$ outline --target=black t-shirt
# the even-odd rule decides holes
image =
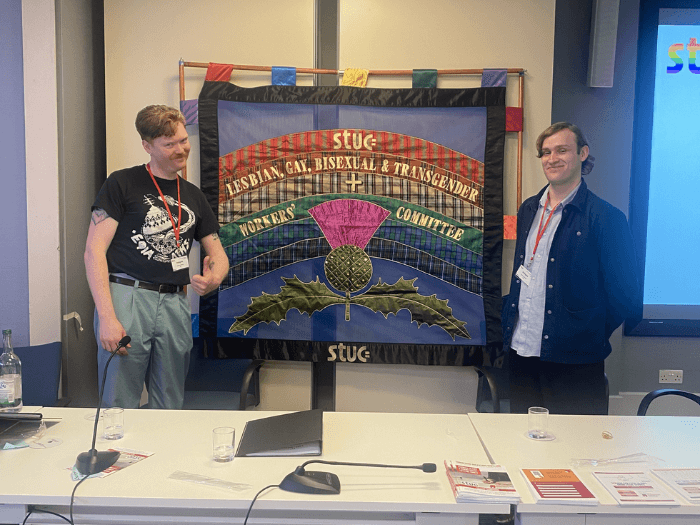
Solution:
[[[108,269],[110,273],[125,273],[137,279],[154,283],[184,285],[190,282],[188,267],[174,271],[172,261],[176,258],[189,255],[193,239],[198,241],[219,230],[218,222],[201,190],[180,177],[180,192],[182,207],[180,234],[180,248],[177,247],[172,223],[158,191],[145,166],[141,165],[112,173],[101,188],[92,206],[92,210],[100,208],[119,223],[116,232],[107,252]],[[178,220],[178,193],[176,180],[155,178],[167,202],[176,225]]]

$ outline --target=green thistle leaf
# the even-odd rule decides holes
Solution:
[[[412,322],[416,322],[419,327],[424,324],[431,326],[437,325],[447,332],[454,340],[456,336],[472,339],[465,327],[466,322],[456,319],[452,314],[452,309],[447,306],[448,300],[437,299],[436,295],[428,296],[420,295],[414,284],[417,278],[408,281],[401,278],[393,286],[381,282],[371,287],[363,294],[351,298],[349,303],[365,306],[375,312],[381,312],[386,317],[391,313],[396,314],[403,309],[407,309],[411,314]]]
[[[341,304],[345,302],[345,298],[333,292],[323,283],[318,280],[308,283],[304,283],[295,276],[291,278],[282,277],[285,283],[278,294],[270,294],[264,293],[258,297],[253,297],[246,313],[236,318],[236,322],[229,328],[229,333],[243,330],[244,335],[257,324],[263,322],[267,323],[274,322],[278,325],[286,319],[286,315],[289,310],[295,309],[310,316],[314,313],[334,304]]]
[[[246,313],[242,316],[236,318],[236,322],[229,328],[229,333],[241,331],[245,334],[257,324],[274,322],[278,325],[285,319],[288,311],[295,309],[310,316],[314,313],[332,305],[348,303],[366,307],[375,312],[380,312],[387,318],[390,313],[396,314],[404,308],[411,313],[411,320],[419,325],[439,326],[449,334],[454,341],[456,336],[472,339],[465,328],[466,322],[456,319],[452,314],[452,310],[448,305],[448,300],[437,299],[436,295],[428,296],[420,295],[414,283],[416,278],[407,281],[402,278],[392,285],[380,282],[372,286],[363,294],[348,298],[334,293],[318,279],[309,283],[302,282],[296,276],[292,278],[282,278],[285,283],[278,294],[263,293],[260,297],[253,297]]]

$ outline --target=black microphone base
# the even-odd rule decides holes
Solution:
[[[76,463],[77,470],[83,475],[89,475],[101,472],[113,465],[118,460],[120,453],[116,451],[101,451],[99,452],[92,448],[90,451],[81,453],[77,458]]]
[[[340,482],[338,476],[332,473],[327,472],[309,471],[304,471],[301,475],[294,472],[287,475],[280,484],[279,488],[283,490],[296,493],[319,494],[340,494]]]

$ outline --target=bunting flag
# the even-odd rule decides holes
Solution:
[[[231,76],[234,65],[213,63],[209,63],[205,77],[205,81],[217,81],[228,82]]]
[[[506,107],[506,132],[516,132],[523,131],[523,107]]]
[[[484,69],[482,74],[482,78],[481,87],[505,87],[507,82],[507,69]]]
[[[481,363],[500,348],[501,258],[503,226],[502,182],[505,123],[505,88],[442,89],[393,89],[278,86],[242,88],[226,82],[205,82],[199,98],[199,127],[201,150],[201,186],[221,224],[220,238],[230,261],[230,270],[218,292],[200,300],[199,335],[217,340],[219,356],[288,360],[457,365]]]
[[[296,68],[286,67],[271,67],[271,81],[272,85],[285,85],[292,86],[296,85]]]
[[[412,73],[412,88],[437,88],[437,80],[438,74],[436,69],[414,69]]]
[[[369,70],[365,69],[355,68],[346,68],[343,73],[340,85],[343,86],[366,87],[368,79]]]
[[[180,110],[183,114],[185,118],[185,121],[188,126],[198,123],[198,100],[180,100]]]

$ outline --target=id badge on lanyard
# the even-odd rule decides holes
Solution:
[[[532,254],[528,262],[528,266],[531,266],[540,242],[550,222],[554,213],[560,204],[557,204],[551,211],[546,221],[543,226],[544,218],[546,214],[547,208],[549,206],[550,198],[548,193],[547,198],[540,221],[537,232],[536,239]],[[530,270],[521,264],[516,273],[516,274],[526,286],[529,286],[532,278]]]

